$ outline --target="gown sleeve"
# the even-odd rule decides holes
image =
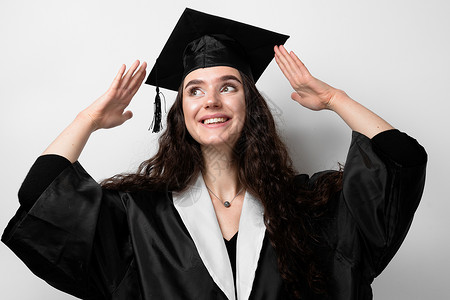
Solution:
[[[356,132],[353,133],[352,140],[344,169],[343,187],[338,206],[339,210],[336,216],[337,224],[337,249],[343,257],[355,266],[360,266],[364,277],[369,283],[384,269],[400,247],[410,227],[415,212],[418,206],[424,189],[427,154],[421,145],[416,140],[397,130],[390,130],[379,134],[371,140],[365,136]]]
[[[62,156],[51,154],[39,156],[28,173],[18,192],[19,202],[22,209],[29,211],[39,197],[57,176],[62,173],[62,171],[71,165],[71,162]]]
[[[31,271],[54,287],[65,292],[84,299],[115,299],[111,296],[126,276],[132,260],[132,251],[128,233],[125,209],[117,192],[103,190],[86,172],[78,162],[72,164],[65,162],[60,158],[48,158],[38,159],[27,176],[19,192],[21,206],[4,231],[2,241],[28,266]],[[43,159],[48,167],[42,168]],[[41,195],[36,196],[40,189]]]

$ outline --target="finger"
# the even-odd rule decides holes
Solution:
[[[101,127],[104,128],[111,128],[122,125],[123,123],[132,118],[133,114],[131,111],[125,111],[124,113],[116,118],[110,123],[106,124],[105,127]]]
[[[143,80],[145,77],[145,73],[143,73],[143,74],[140,78],[136,80],[136,83],[134,83],[133,87],[128,89],[128,92],[130,97],[134,97],[134,96],[140,88],[142,85]]]
[[[120,68],[112,83],[110,87],[110,89],[116,89],[120,86],[120,82],[123,75],[126,69],[126,65],[124,63]]]
[[[280,67],[293,88],[296,89],[301,83],[302,78],[303,76],[299,68],[293,60],[293,59],[286,50],[283,46],[280,46],[278,50],[278,60],[281,62]]]
[[[144,61],[138,70],[137,70],[131,79],[130,83],[130,87],[131,86],[137,83],[138,84],[140,85],[140,81],[141,83],[143,79],[144,76],[145,78],[147,63],[145,62]]]
[[[141,66],[140,68],[133,77],[128,88],[129,91],[132,96],[137,92],[146,76],[146,69],[147,65],[145,61]]]
[[[280,47],[280,51],[286,64],[293,75],[298,75],[302,76],[304,75],[301,68],[299,66],[296,62],[295,60],[284,47],[282,44]],[[298,57],[297,60],[299,60]]]
[[[303,63],[293,51],[292,52],[291,50],[290,55],[300,70],[303,75],[307,74],[310,75],[309,71],[305,65]]]
[[[124,122],[132,118],[133,116],[133,115],[132,111],[127,110],[127,111],[124,112],[122,116],[124,120]]]
[[[282,55],[278,46],[276,46],[274,47],[275,53],[275,58],[276,62],[285,76],[288,77],[290,76],[289,71],[286,67],[286,66],[283,59],[282,60]]]
[[[286,55],[283,53],[282,48],[283,50],[282,46],[278,46],[280,47],[276,47],[275,53],[275,57],[279,60],[278,61],[279,66],[285,70],[285,77],[287,73],[289,75],[293,73],[293,71],[287,59],[286,60]],[[284,51],[286,51],[285,49]]]
[[[130,82],[130,80],[135,72],[140,63],[139,59],[138,61],[137,59],[131,66],[124,76],[123,75],[122,81],[121,88],[126,89]]]
[[[291,95],[291,97],[293,100],[298,102],[302,100],[301,96],[296,92],[293,92]]]
[[[276,53],[275,58],[275,60],[280,69],[286,78],[289,80],[290,75],[288,71],[283,63],[280,59],[280,58]]]
[[[293,76],[291,71],[287,68],[285,63],[283,63],[282,59],[282,55],[277,55],[276,53],[275,58],[275,59],[282,72],[289,82],[292,87],[293,87],[297,84],[296,83]]]

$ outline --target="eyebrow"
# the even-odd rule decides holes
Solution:
[[[235,76],[233,75],[224,75],[217,79],[217,81],[225,81],[232,80],[236,81],[241,84],[243,83]],[[197,79],[192,79],[194,80],[189,81],[184,88],[185,89],[190,86],[192,85],[196,85],[203,84],[205,81]]]

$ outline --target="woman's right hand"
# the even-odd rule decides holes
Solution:
[[[124,111],[141,85],[145,76],[147,63],[142,63],[141,67],[138,69],[140,62],[136,61],[124,75],[126,69],[125,64],[121,67],[109,89],[99,98],[88,107],[77,115],[75,119],[46,149],[42,154],[54,154],[62,156],[66,158],[73,163],[78,159],[90,136],[95,130],[103,128],[111,128],[122,124],[133,116],[131,111]]]
[[[125,74],[126,66],[122,65],[119,71],[111,85],[107,91],[87,108],[80,113],[80,114],[88,117],[92,123],[92,131],[99,129],[119,126],[132,117],[132,111],[124,111],[140,87],[145,77],[147,64],[144,61],[141,66],[139,60],[136,60]]]

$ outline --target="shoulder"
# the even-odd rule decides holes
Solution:
[[[330,198],[334,196],[334,194],[342,189],[342,182],[343,172],[336,170],[326,170],[319,172],[315,173],[311,176],[304,174],[299,174],[294,177],[293,181],[294,189],[297,194],[309,194],[309,198],[315,199],[319,199],[326,202]]]
[[[155,190],[143,189],[130,192],[123,191],[119,191],[118,194],[125,209],[133,208],[137,208],[150,212],[150,211],[154,212],[173,208],[172,192],[165,190]]]

